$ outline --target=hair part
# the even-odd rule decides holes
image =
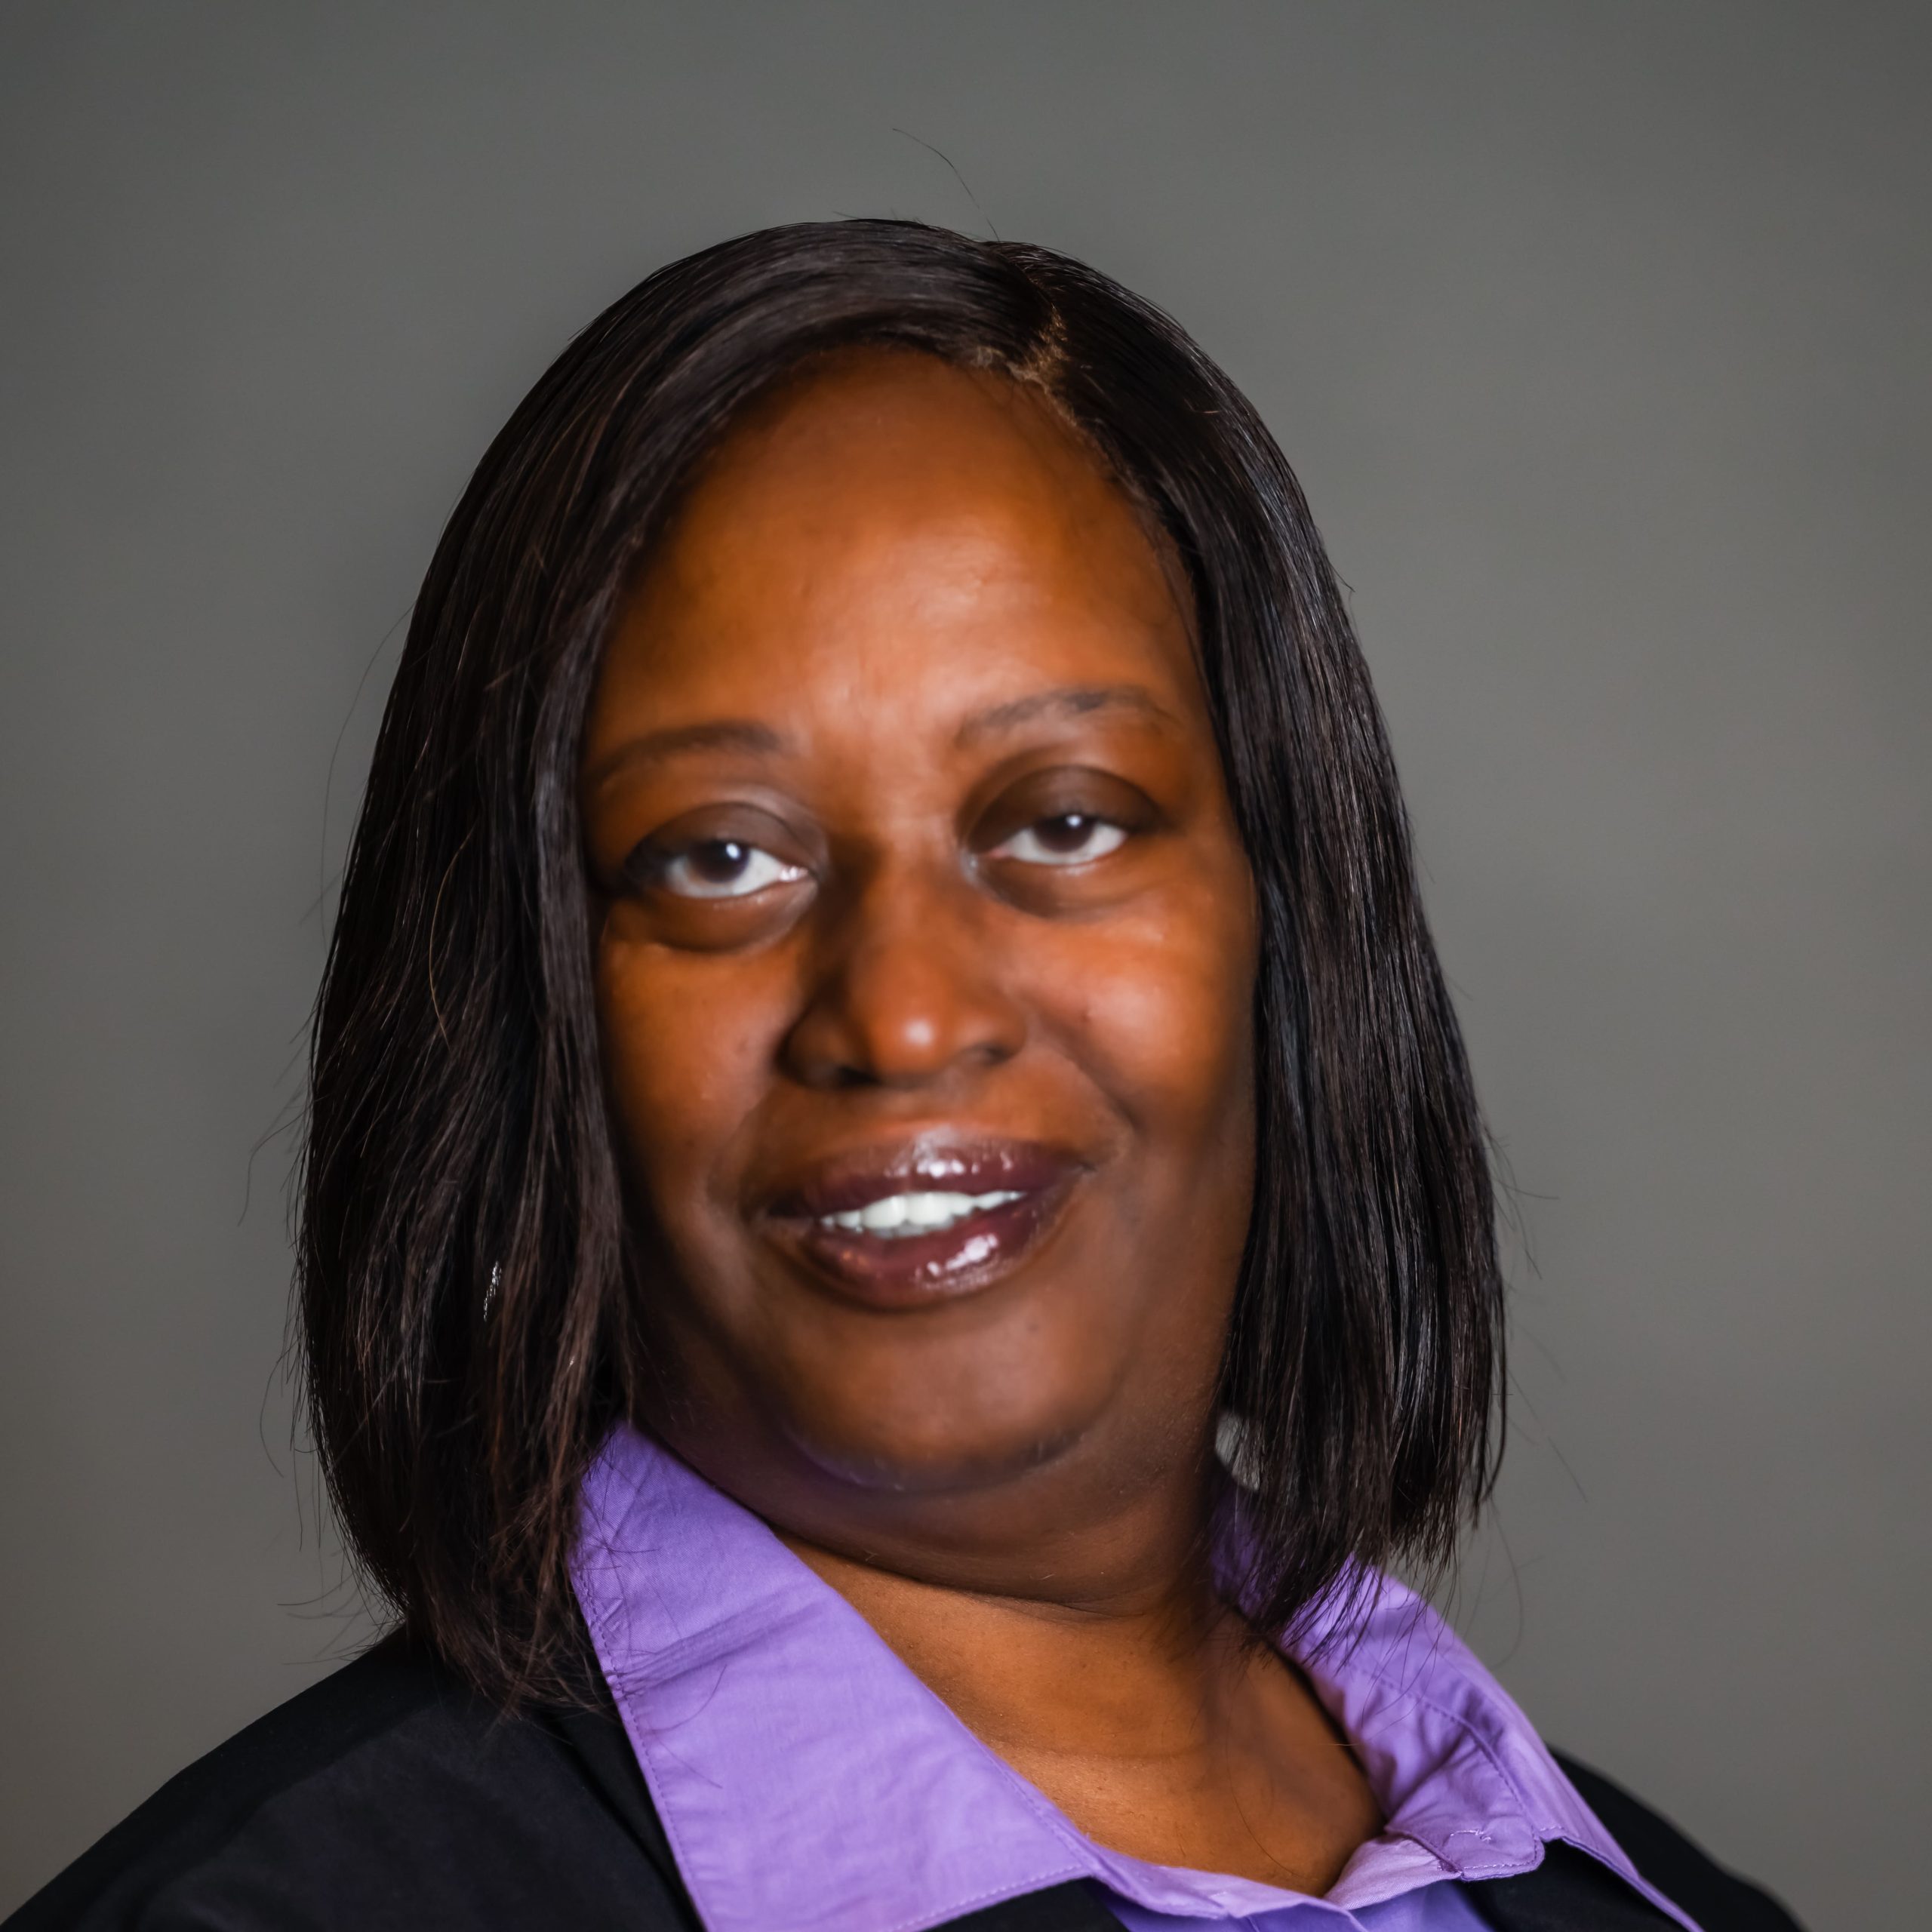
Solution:
[[[1094,271],[1051,252],[893,220],[774,228],[718,245],[661,270],[617,302],[570,343],[492,442],[438,543],[379,734],[315,1013],[300,1199],[297,1287],[307,1403],[334,1505],[363,1574],[457,1672],[500,1703],[565,1694],[584,1664],[569,1568],[582,1476],[650,1367],[601,1072],[576,786],[581,733],[600,657],[637,568],[699,463],[749,405],[821,352],[867,344],[910,348],[1026,383],[1080,431],[1171,544],[1192,596],[1200,667],[1258,906],[1257,1186],[1221,1389],[1240,1426],[1251,1544],[1243,1595],[1260,1627],[1283,1632],[1363,1566],[1441,1566],[1494,1478],[1502,1387],[1502,1299],[1487,1155],[1457,1026],[1424,920],[1387,738],[1337,584],[1294,474],[1251,405],[1170,318]]]

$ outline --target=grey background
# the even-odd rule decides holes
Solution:
[[[14,5],[0,12],[0,1909],[21,1897],[180,1764],[331,1666],[359,1635],[275,1369],[285,1323],[287,1117],[338,862],[403,617],[441,521],[488,436],[567,334],[651,266],[734,230],[834,213],[904,212],[1071,250],[1171,307],[1256,398],[1300,468],[1353,597],[1406,774],[1443,949],[1521,1196],[1515,1444],[1494,1524],[1472,1548],[1457,1614],[1547,1733],[1623,1777],[1823,1927],[1905,1924],[1919,1915],[1927,1772],[1927,1143],[1928,254],[1928,9],[1866,4],[1051,5]]]

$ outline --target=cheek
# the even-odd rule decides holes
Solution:
[[[1229,894],[1203,892],[1157,916],[1066,934],[1051,971],[1042,977],[1042,1001],[1070,1055],[1081,1062],[1137,1131],[1152,1161],[1178,1172],[1220,1164],[1251,1140],[1254,1115],[1252,1014],[1254,942],[1239,887]]]
[[[596,991],[605,1075],[618,1124],[623,1164],[663,1227],[684,1233],[729,1184],[731,1149],[761,1090],[773,1048],[758,1020],[771,1002],[756,973],[709,958],[681,955],[647,943],[626,940],[620,930],[605,934],[597,949]]]

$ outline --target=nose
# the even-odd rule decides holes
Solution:
[[[807,1004],[786,1040],[782,1056],[791,1076],[816,1089],[859,1086],[916,1089],[962,1071],[996,1065],[1017,1053],[1027,1032],[1023,1011],[1002,987],[983,912],[965,880],[921,882],[894,868],[868,879],[828,924],[811,961]]]

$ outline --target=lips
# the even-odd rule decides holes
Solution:
[[[1004,1141],[964,1143],[926,1140],[892,1149],[862,1150],[822,1163],[774,1195],[762,1218],[768,1236],[826,1287],[871,1307],[914,1308],[974,1292],[1013,1272],[1056,1226],[1084,1164],[1064,1152],[1035,1143]]]

